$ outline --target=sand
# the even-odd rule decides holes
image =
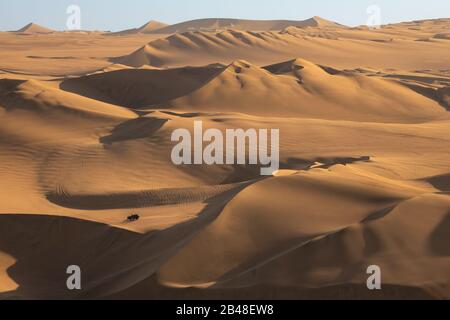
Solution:
[[[302,21],[282,20],[259,20],[237,19],[225,19],[221,18],[211,19],[200,19],[188,21],[152,30],[153,33],[167,34],[188,32],[189,31],[214,31],[232,29],[260,31],[279,31],[289,27],[298,27],[302,28],[307,27],[334,28],[346,28],[345,26],[322,18],[317,16]]]
[[[423,298],[450,298],[450,137],[450,75],[448,19],[418,21],[388,25],[380,29],[350,28],[316,17],[301,23],[208,19],[168,27],[156,22],[115,34],[99,32],[58,32],[34,25],[18,32],[0,33],[0,277],[0,299],[91,299],[256,298],[268,299]],[[192,129],[195,121],[202,121],[204,128],[280,129],[280,170],[270,177],[261,177],[258,165],[173,166],[171,133],[178,128]],[[74,263],[82,267],[82,291],[69,291],[66,287],[66,267]],[[371,264],[382,267],[383,291],[368,291],[366,270]],[[128,223],[127,216],[139,213],[140,220]]]
[[[15,33],[30,34],[46,34],[53,33],[54,31],[50,29],[39,25],[34,23],[30,23],[22,28],[14,32],[17,32]]]
[[[141,34],[159,33],[160,30],[169,26],[169,25],[162,22],[152,20],[138,28],[131,29],[117,32],[111,33],[111,35],[122,35]],[[163,34],[164,34],[164,32],[160,32]]]

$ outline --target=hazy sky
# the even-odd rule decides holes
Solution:
[[[251,19],[277,19],[302,20],[316,15],[351,26],[365,24],[367,17],[366,9],[371,5],[377,5],[381,8],[382,24],[386,23],[429,18],[450,17],[450,0],[322,0],[0,0],[0,31],[19,29],[30,22],[34,22],[50,28],[62,30],[66,28],[67,15],[66,10],[69,5],[78,5],[81,9],[81,18],[82,28],[88,30],[109,30],[114,31],[137,27],[150,20],[156,20],[168,23],[175,23],[187,20],[210,17],[244,18]]]

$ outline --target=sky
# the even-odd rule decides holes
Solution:
[[[303,20],[317,15],[349,26],[364,25],[368,19],[367,8],[372,5],[379,5],[382,24],[432,18],[450,18],[450,0],[320,0],[0,0],[0,31],[10,31],[19,29],[31,22],[56,30],[67,30],[67,8],[71,5],[77,5],[81,11],[81,28],[85,30],[94,30],[117,31],[141,26],[150,20],[155,20],[171,24],[194,19],[207,18],[276,19]]]

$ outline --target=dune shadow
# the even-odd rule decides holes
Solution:
[[[375,212],[371,214],[361,221],[361,223],[367,223],[369,222],[378,220],[383,218],[390,214],[397,206],[397,204],[393,205]]]
[[[18,286],[17,290],[3,294],[13,298],[37,299],[46,298],[80,298],[93,289],[96,280],[92,276],[104,268],[105,275],[116,269],[113,264],[109,266],[104,262],[105,253],[100,248],[109,250],[110,259],[129,258],[128,254],[143,235],[95,222],[66,217],[39,215],[33,215],[11,214],[12,215],[0,215],[0,250],[14,257],[17,262],[6,270],[9,276]],[[82,284],[84,288],[81,292],[73,292],[68,290],[66,286],[67,275],[66,270],[69,265],[79,265],[82,271]],[[125,249],[122,256],[118,250],[119,244],[108,243],[108,238],[119,239],[124,244],[129,244],[128,253]],[[97,253],[95,248],[100,249]]]
[[[450,79],[449,78],[441,77],[437,76],[431,77],[416,75],[412,75],[392,74],[387,74],[383,76],[386,78],[391,78],[405,80],[411,80],[420,82],[425,83],[432,84],[436,82],[446,82],[450,81]]]
[[[367,285],[345,284],[316,288],[311,288],[307,289],[284,286],[258,285],[249,286],[238,288],[218,288],[198,289],[194,288],[178,289],[164,287],[158,284],[155,275],[145,281],[123,292],[105,298],[111,300],[122,300],[141,299],[156,300],[236,300],[244,301],[249,300],[260,300],[264,301],[277,300],[387,300],[400,300],[404,299],[417,300],[432,300],[442,298],[434,295],[420,288],[396,285],[383,284],[383,290],[377,290],[373,291],[367,290]]]
[[[440,256],[446,256],[450,257],[450,212],[449,210],[444,218],[433,232],[430,237],[430,245],[433,252],[434,253]]]
[[[106,136],[100,137],[99,141],[103,144],[113,144],[113,143],[150,137],[162,128],[168,121],[168,119],[162,119],[154,117],[141,117],[135,119],[129,120],[119,124],[112,130],[110,134]]]
[[[233,165],[232,170],[220,184],[227,184],[240,183],[246,181],[256,180],[261,181],[267,178],[269,176],[261,176],[261,172],[262,166],[260,165]]]
[[[159,70],[137,69],[125,69],[99,73],[81,77],[68,79],[64,80],[60,85],[60,89],[100,101],[130,108],[140,108],[149,107],[164,103],[186,95],[200,88],[221,72],[223,68],[212,66],[205,66],[203,67],[189,67]]]

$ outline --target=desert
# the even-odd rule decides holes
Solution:
[[[33,22],[14,32],[0,32],[0,299],[450,299],[450,18],[430,19],[387,24],[377,28],[348,26],[316,16],[305,20],[200,19],[173,24],[153,20],[140,27],[118,31],[57,31]],[[266,132],[279,129],[279,160],[270,175],[261,175],[262,164],[251,157],[252,143],[244,143],[236,156],[242,161],[194,161],[194,154],[179,153],[188,160],[176,163],[170,158],[177,143],[172,133],[185,128],[201,152],[222,133],[224,140],[210,157],[228,153],[224,145],[227,130]],[[67,290],[67,267],[75,265],[82,269],[81,290]],[[367,289],[368,267],[376,265],[382,272],[382,290]],[[205,142],[194,138],[196,123],[213,133]],[[265,157],[276,155],[274,141],[265,147]]]

